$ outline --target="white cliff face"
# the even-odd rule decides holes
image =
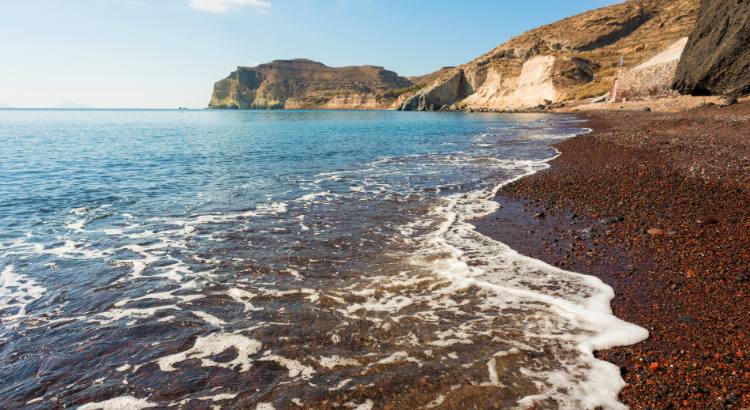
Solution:
[[[449,106],[459,101],[472,92],[471,85],[466,80],[463,69],[457,69],[451,71],[441,78],[414,94],[409,96],[405,99],[398,100],[399,108],[405,110],[438,110],[446,106]]]
[[[535,107],[546,102],[557,102],[560,95],[553,82],[555,56],[537,56],[528,60],[523,64],[520,74],[515,77],[508,77],[498,70],[490,67],[485,80],[475,93],[466,98],[458,105],[463,108],[470,109],[483,109],[508,110],[530,108]]]
[[[435,110],[447,106],[458,109],[511,110],[532,108],[547,102],[557,102],[561,95],[556,88],[553,81],[556,58],[552,56],[536,56],[525,61],[520,70],[516,69],[514,76],[512,71],[489,67],[469,66],[461,68],[429,85],[408,99],[400,101],[400,108],[410,110]]]

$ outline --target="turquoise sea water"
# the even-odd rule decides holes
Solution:
[[[497,206],[491,197],[500,184],[544,168],[555,152],[549,144],[582,131],[578,121],[560,116],[441,113],[266,111],[64,111],[0,110],[0,401],[9,407],[55,408],[89,403],[87,408],[204,407],[319,408],[324,407],[379,408],[390,402],[408,408],[449,403],[469,386],[480,386],[483,402],[516,405],[534,402],[573,408],[589,401],[615,407],[620,380],[615,369],[590,357],[591,345],[614,330],[636,331],[608,314],[610,289],[592,278],[560,271],[524,257],[473,230],[470,219],[490,213]],[[602,392],[590,393],[602,375],[609,377]]]

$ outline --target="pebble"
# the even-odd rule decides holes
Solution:
[[[695,222],[699,225],[707,225],[718,224],[718,220],[716,218],[708,216],[705,216],[697,218]]]
[[[624,217],[620,216],[616,216],[614,217],[608,217],[600,220],[600,222],[607,225],[614,224],[624,221]]]
[[[550,261],[563,261],[566,269],[598,276],[616,290],[612,308],[617,317],[649,329],[650,338],[640,343],[596,353],[619,367],[626,385],[619,399],[631,408],[730,408],[750,409],[750,264],[750,103],[743,102],[721,110],[701,108],[680,113],[642,113],[637,111],[584,114],[594,132],[556,144],[562,153],[549,171],[524,178],[502,190],[501,194],[536,204],[535,213],[542,204],[555,204],[544,210],[550,215],[543,221],[526,217],[537,231],[532,238],[522,229],[516,241],[509,235],[502,241],[530,256]],[[590,225],[607,232],[594,244],[573,239]],[[559,238],[561,243],[575,243],[571,252],[565,245],[542,249],[533,240]],[[625,221],[614,226],[612,217],[625,216]],[[577,217],[557,218],[575,213]],[[588,253],[595,246],[596,254]]]
[[[649,229],[648,229],[647,233],[652,236],[658,236],[663,235],[666,233],[665,230],[658,228],[651,228]]]

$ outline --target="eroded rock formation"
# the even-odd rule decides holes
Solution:
[[[699,18],[695,28],[691,34],[682,59],[678,67],[674,86],[679,92],[698,95],[735,95],[750,94],[750,0],[702,0]]]
[[[634,68],[689,34],[695,26],[700,0],[642,0],[625,2],[594,10],[534,29],[510,40],[472,61],[457,67],[446,67],[428,75],[405,78],[379,67],[370,66],[333,68],[308,60],[277,61],[255,67],[240,67],[227,78],[216,83],[210,108],[362,109],[441,110],[525,110],[564,101],[598,97],[609,93],[617,75]],[[746,5],[750,0],[732,0]],[[670,65],[669,76],[675,68]]]
[[[565,19],[530,31],[502,44],[490,52],[468,63],[443,73],[421,89],[401,97],[398,108],[406,110],[453,109],[484,110],[521,110],[567,100],[593,97],[608,93],[620,68],[620,59],[624,60],[624,69],[635,67],[681,38],[687,36],[694,26],[698,9],[698,0],[645,0],[640,2],[631,1],[595,10]]]
[[[213,95],[209,104],[209,108],[268,109],[384,109],[391,107],[399,92],[413,85],[411,81],[381,67],[369,66],[333,68],[310,60],[298,59],[296,60],[280,60],[254,67],[239,67],[226,78],[215,84]]]

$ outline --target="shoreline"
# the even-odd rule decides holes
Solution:
[[[750,405],[750,313],[750,208],[750,104],[744,103],[729,107],[702,107],[676,113],[633,112],[592,112],[577,114],[593,131],[554,145],[562,153],[550,163],[551,167],[501,188],[496,198],[502,207],[492,215],[476,221],[477,230],[527,255],[563,269],[596,276],[616,290],[611,309],[617,318],[649,329],[650,338],[639,344],[597,352],[597,357],[618,365],[627,384],[619,399],[632,408],[664,407],[715,408],[743,408]]]

